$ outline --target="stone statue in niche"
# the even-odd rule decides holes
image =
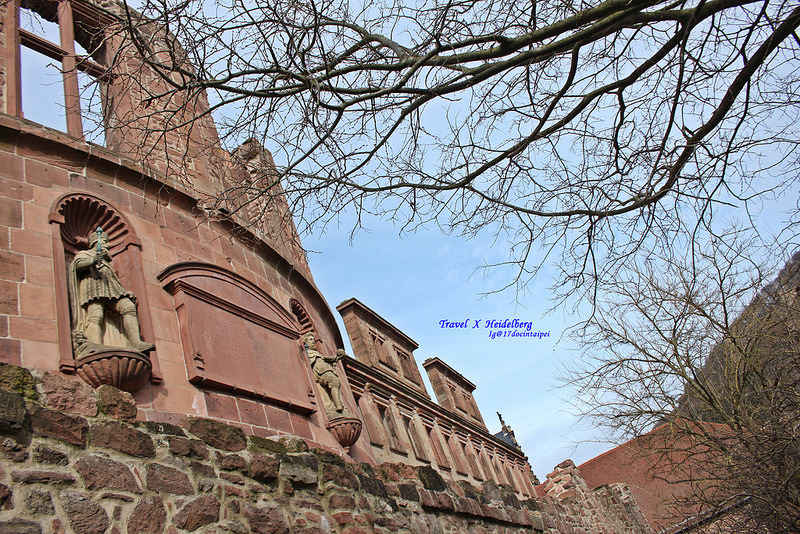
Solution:
[[[333,356],[325,356],[317,350],[317,341],[315,336],[312,332],[308,332],[301,338],[316,381],[320,386],[322,400],[329,421],[325,426],[348,453],[350,448],[359,438],[362,427],[361,421],[352,415],[343,404],[341,389],[341,380],[336,371],[336,363],[346,355],[343,349],[338,349]]]
[[[68,279],[71,311],[73,322],[73,347],[77,358],[114,348],[121,348],[140,353],[146,353],[154,349],[154,345],[141,339],[134,294],[124,289],[111,263],[110,248],[107,236],[99,226],[96,231],[88,234],[89,249],[78,252],[70,265]]]
[[[321,387],[323,404],[329,418],[347,416],[351,415],[343,404],[341,392],[341,380],[337,373],[335,365],[346,353],[339,348],[333,356],[325,356],[317,350],[317,342],[314,333],[310,332],[301,337],[316,381]]]

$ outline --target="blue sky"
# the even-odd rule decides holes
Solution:
[[[347,224],[303,237],[315,281],[332,308],[347,298],[356,297],[419,343],[415,358],[424,376],[421,364],[425,359],[436,356],[448,363],[476,385],[475,397],[490,432],[499,432],[498,410],[513,429],[537,476],[542,479],[565,457],[580,463],[609,448],[599,431],[581,424],[568,403],[568,391],[556,389],[559,365],[573,356],[568,339],[559,339],[565,330],[579,319],[559,309],[550,314],[552,273],[547,271],[529,284],[525,295],[518,295],[512,290],[498,294],[482,295],[508,283],[508,272],[475,270],[483,263],[505,259],[507,252],[501,241],[493,246],[488,236],[469,240],[443,234],[439,229],[402,235],[390,223],[374,220],[350,239],[351,226]],[[440,321],[482,320],[516,319],[533,322],[533,329],[550,332],[547,338],[490,338],[488,329],[441,329]],[[346,339],[346,330],[339,319],[340,329]]]

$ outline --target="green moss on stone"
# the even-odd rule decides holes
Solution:
[[[447,485],[439,473],[429,466],[420,466],[416,468],[418,476],[425,489],[436,491],[443,491],[447,489]]]
[[[36,380],[27,369],[10,364],[4,363],[0,363],[0,389],[12,392],[22,396],[27,399],[35,402],[39,400],[39,396],[36,387]]]
[[[281,454],[287,454],[287,447],[282,443],[265,438],[252,435],[248,437],[251,451],[253,449]]]

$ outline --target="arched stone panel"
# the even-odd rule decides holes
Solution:
[[[164,288],[172,295],[178,317],[189,381],[200,387],[216,389],[254,397],[305,415],[316,410],[316,400],[310,368],[300,343],[300,326],[293,316],[259,287],[240,276],[218,266],[197,262],[186,262],[172,265],[157,275]]]

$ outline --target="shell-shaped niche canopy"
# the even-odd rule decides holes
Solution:
[[[131,234],[128,226],[117,211],[101,200],[90,195],[82,194],[75,194],[63,198],[57,209],[57,213],[62,217],[61,232],[61,237],[65,247],[71,253],[88,248],[88,235],[100,226],[109,241],[111,254],[114,255],[129,244],[134,243],[138,244],[138,240]]]

